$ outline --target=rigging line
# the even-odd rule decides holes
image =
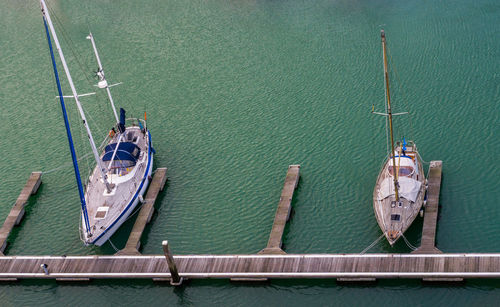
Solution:
[[[61,169],[72,165],[72,162],[69,162],[48,171],[43,171],[42,173],[45,175]],[[87,153],[87,154],[76,160],[79,162],[83,159],[87,158],[91,153]]]
[[[408,113],[409,131],[410,135],[413,135],[412,117],[409,111],[409,105],[408,101],[403,93],[404,93],[402,87],[402,83],[397,72],[395,65],[391,65],[391,67],[394,72],[398,86],[399,92],[400,90],[401,95],[404,105],[405,108]],[[387,46],[387,51],[389,55],[391,62],[392,63],[393,63],[392,56],[390,52],[390,50]]]
[[[385,128],[386,134],[385,132],[386,138],[386,151],[390,158],[389,143],[388,124],[388,116],[385,116]],[[384,88],[384,93],[385,101],[384,99],[385,114],[389,113],[388,112],[387,107],[387,93],[385,89]],[[385,68],[383,64],[383,73],[385,76]],[[382,49],[382,53],[383,55],[383,51]],[[387,43],[386,44],[387,46]]]
[[[364,254],[378,243],[385,235],[385,233],[381,233],[383,234],[379,237],[367,247],[360,253],[361,255]]]
[[[52,86],[53,90],[53,92],[56,94],[53,96],[57,96],[58,95],[58,91],[57,87],[56,82],[50,82]],[[47,80],[54,78],[55,81],[55,77],[53,73],[52,73],[49,64],[46,66],[50,68],[46,70],[49,76],[50,75],[48,79]],[[49,60],[46,63],[51,63],[52,59],[49,51],[46,54]],[[45,39],[46,37],[46,32],[45,34],[43,30],[42,34]],[[47,47],[50,52],[50,48],[47,43]],[[59,100],[56,98],[57,103],[59,103]],[[69,115],[68,117],[68,123],[69,121]],[[11,130],[14,131],[16,130]],[[72,163],[71,164],[72,166]]]
[[[89,85],[93,86],[94,81],[90,80],[88,74],[87,76],[88,71],[92,71],[92,69],[83,65],[79,59],[82,57],[74,47],[75,45],[73,41],[66,31],[58,17],[52,9],[48,7],[49,10],[61,31],[62,37],[66,44],[67,44],[68,48],[72,54],[74,59],[77,63],[79,68],[87,81]],[[103,134],[99,127],[90,114],[89,110],[87,108],[86,112],[87,116],[92,120],[87,122],[89,122],[89,125],[91,121],[94,122],[96,128],[101,135]],[[97,103],[98,109],[99,107],[99,112],[104,113],[103,109],[101,104]],[[96,94],[97,97],[97,91]]]
[[[84,134],[85,136],[84,127],[83,125],[78,125],[80,129],[80,136],[82,141],[81,142],[81,146],[84,146],[85,142],[85,139]],[[87,172],[90,172],[90,164],[89,159],[85,159],[85,161],[87,168]],[[83,149],[82,152],[85,152]],[[87,178],[89,178],[88,176]]]

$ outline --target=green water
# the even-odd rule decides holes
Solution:
[[[92,72],[96,66],[89,41],[85,40],[90,24],[110,83],[124,82],[112,89],[116,103],[137,117],[146,111],[156,153],[155,166],[168,167],[169,184],[157,203],[158,210],[143,239],[143,253],[162,253],[161,241],[168,239],[175,254],[256,253],[266,245],[288,164],[301,164],[301,180],[293,201],[294,215],[284,233],[284,246],[288,253],[358,253],[381,235],[372,210],[371,193],[386,149],[384,119],[370,114],[372,104],[382,112],[384,99],[380,36],[381,26],[386,30],[394,71],[391,75],[394,107],[396,112],[409,111],[412,117],[398,117],[395,122],[398,139],[403,135],[416,141],[424,160],[444,160],[437,244],[444,252],[498,252],[500,243],[499,135],[500,97],[500,4],[494,0],[390,1],[386,0],[244,1],[53,1],[48,2],[65,30],[58,29],[79,93],[94,91]],[[115,252],[109,243],[100,248],[83,246],[78,237],[79,201],[56,90],[38,1],[2,1],[0,39],[0,127],[2,131],[0,169],[0,220],[5,218],[31,171],[50,171],[65,163],[62,169],[45,174],[38,194],[30,201],[22,227],[14,229],[7,252],[11,255],[111,254]],[[337,286],[333,280],[277,280],[265,285],[235,285],[226,280],[195,280],[180,290],[146,281],[103,281],[82,285],[59,285],[52,281],[28,281],[0,286],[0,305],[250,305],[383,305],[390,304],[431,305],[450,304],[473,305],[495,305],[500,298],[499,281],[470,281],[461,286],[425,286],[420,281],[402,280],[381,281],[375,286]],[[112,124],[112,114],[101,92],[98,96],[82,99],[98,144]],[[82,156],[89,151],[73,101],[67,101],[78,154]],[[118,248],[123,247],[133,224],[132,218],[111,239]],[[383,241],[369,252],[410,252],[402,241],[393,248]],[[422,220],[418,218],[406,235],[413,244],[418,246]],[[83,175],[90,165],[81,161]]]

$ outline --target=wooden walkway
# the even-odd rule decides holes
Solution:
[[[431,161],[429,168],[427,196],[427,202],[425,207],[425,211],[421,241],[421,246],[412,253],[424,254],[437,253],[443,253],[435,247],[435,242],[438,213],[439,198],[442,173],[442,161]]]
[[[14,226],[18,225],[23,217],[25,212],[24,208],[30,196],[31,195],[36,193],[41,183],[42,172],[32,172],[25,186],[22,190],[19,196],[0,230],[0,255],[2,255],[7,245],[7,240]]]
[[[324,254],[298,255],[181,255],[173,256],[180,276],[185,279],[214,278],[359,278],[410,278],[414,279],[449,278],[500,278],[500,254],[494,254]],[[147,256],[10,256],[0,257],[0,279],[44,278],[60,279],[107,278],[171,278],[164,254]],[[43,269],[42,265],[46,265],[47,273]]]
[[[358,281],[388,278],[404,278],[421,279],[425,281],[460,281],[466,278],[500,278],[500,253],[462,253],[444,254],[435,248],[436,225],[442,166],[442,161],[432,161],[429,172],[426,214],[423,228],[422,245],[415,253],[409,254],[285,254],[280,248],[285,223],[290,213],[291,200],[299,178],[299,165],[293,165],[289,168],[267,248],[256,255],[171,255],[164,240],[164,255],[141,255],[138,251],[141,236],[145,226],[152,216],[154,201],[165,184],[166,176],[166,169],[158,169],[146,195],[146,201],[138,217],[126,246],[118,255],[110,256],[0,256],[0,280],[37,279],[51,279],[71,281],[80,281],[98,278],[144,278],[156,280],[182,279],[174,285],[180,285],[183,279],[224,278],[235,280],[260,280],[284,278],[332,278],[338,281]],[[24,205],[30,194],[35,192],[40,182],[40,175],[33,173],[16,204]],[[22,214],[16,213],[8,217],[0,234],[9,233],[12,226],[7,230],[8,221],[15,223]]]
[[[285,226],[290,216],[292,198],[299,180],[300,165],[289,165],[283,188],[277,210],[275,216],[274,221],[268,242],[267,247],[258,253],[260,254],[287,254],[281,249],[282,245],[282,238]]]
[[[116,255],[140,255],[139,249],[141,244],[140,240],[147,223],[149,223],[154,212],[154,205],[159,192],[163,190],[167,178],[166,176],[167,168],[157,168],[154,174],[145,197],[140,211],[124,249],[120,250]]]

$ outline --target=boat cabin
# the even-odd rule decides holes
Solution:
[[[394,176],[395,171],[394,168],[399,169],[398,173],[398,177],[412,177],[415,171],[416,167],[415,163],[413,162],[413,158],[409,156],[395,156],[396,163],[396,167],[393,166],[392,159],[389,162],[388,168],[388,172],[390,176]]]

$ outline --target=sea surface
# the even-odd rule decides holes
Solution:
[[[371,114],[372,104],[379,113],[384,111],[384,86],[380,30],[386,30],[391,63],[391,86],[394,112],[410,112],[394,119],[396,138],[414,139],[424,160],[444,161],[436,246],[445,252],[500,252],[500,3],[496,0],[314,0],[241,0],[48,1],[79,94],[96,91],[96,62],[89,41],[85,39],[90,29],[94,35],[109,83],[124,83],[111,89],[117,106],[125,108],[130,116],[142,117],[145,111],[155,150],[154,167],[168,167],[168,183],[157,203],[157,211],[143,238],[144,254],[162,254],[161,241],[168,239],[174,254],[253,254],[266,246],[288,165],[301,164],[301,179],[293,201],[294,213],[282,239],[287,253],[359,253],[381,235],[370,202],[375,181],[386,153],[385,118]],[[30,199],[24,221],[10,236],[7,255],[108,255],[116,252],[110,242],[101,247],[84,247],[79,238],[79,200],[40,10],[38,1],[2,0],[0,12],[0,132],[0,221],[5,218],[32,170],[45,172],[39,193]],[[372,286],[339,286],[332,280],[275,280],[263,285],[234,284],[226,280],[193,280],[184,287],[174,288],[147,280],[96,280],[83,285],[31,280],[0,285],[0,306],[268,306],[497,305],[500,300],[500,280],[472,280],[457,286],[428,286],[417,280],[382,280]],[[97,144],[101,143],[114,120],[104,92],[81,98]],[[84,157],[90,149],[73,100],[66,100],[78,156]],[[123,248],[133,225],[135,215],[110,239],[117,248]],[[406,253],[411,251],[402,240],[392,248],[383,240],[368,252]],[[414,246],[419,244],[422,221],[419,217],[405,235]],[[83,159],[79,162],[84,178],[93,166],[92,160]],[[64,93],[70,95],[66,80],[62,76]]]

